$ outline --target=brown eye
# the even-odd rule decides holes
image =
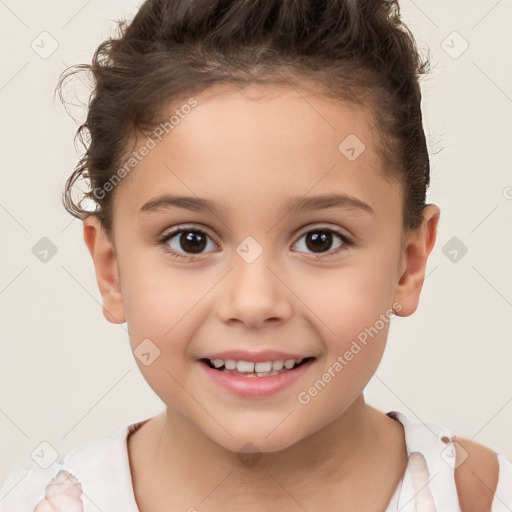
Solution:
[[[347,238],[337,231],[330,228],[318,228],[305,233],[296,244],[300,244],[300,240],[305,239],[302,245],[307,251],[311,251],[312,253],[322,255],[326,252],[338,253],[337,249],[349,244]],[[342,241],[333,247],[336,242],[336,238]]]
[[[165,235],[159,242],[169,254],[178,258],[193,259],[195,256],[212,252],[218,247],[217,243],[207,234],[203,231],[198,229],[182,227],[175,230]],[[347,248],[352,243],[343,234],[334,229],[326,227],[322,227],[306,232],[295,245],[300,245],[303,238],[302,246],[305,246],[299,252],[310,252],[318,257],[322,257],[326,258],[337,255],[341,251]],[[213,251],[207,251],[208,248],[213,249]]]
[[[178,245],[187,252],[200,253],[206,247],[207,243],[206,236],[198,231],[185,231],[180,234],[178,241]]]
[[[208,247],[209,240],[212,240],[207,234],[200,230],[188,228],[180,228],[166,235],[160,242],[165,245],[172,254],[181,257],[187,258],[195,255],[202,254],[204,250]],[[212,241],[211,245],[216,246],[216,244]]]

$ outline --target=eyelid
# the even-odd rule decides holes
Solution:
[[[201,224],[179,224],[165,230],[163,234],[159,237],[159,241],[164,240],[170,236],[171,234],[175,234],[183,230],[197,231],[201,231],[208,235],[218,246],[219,244],[217,238],[211,231],[210,229],[205,226]]]
[[[325,223],[320,223],[316,224],[314,223],[302,231],[301,229],[300,233],[299,238],[303,236],[311,231],[316,230],[324,230],[331,231],[341,236],[349,242],[352,243],[353,239],[351,235],[348,234],[346,229],[344,229],[339,226],[332,225]]]
[[[159,237],[158,242],[162,241],[169,237],[169,235],[174,234],[182,229],[186,229],[204,231],[218,246],[219,244],[217,237],[205,226],[199,223],[185,224],[179,224],[168,229]],[[313,224],[301,229],[295,237],[301,237],[315,229],[326,229],[335,232],[346,239],[347,242],[354,243],[354,240],[352,236],[346,233],[346,230],[338,226],[330,225],[326,223],[313,223]]]

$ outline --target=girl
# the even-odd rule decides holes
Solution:
[[[35,465],[14,488],[12,477],[5,482],[0,503],[3,511],[226,511],[335,511],[501,512],[512,509],[512,464],[501,454],[454,434],[438,424],[417,422],[398,411],[383,413],[365,403],[364,390],[382,358],[392,317],[413,315],[418,305],[428,257],[434,247],[440,209],[424,201],[429,183],[429,159],[422,123],[418,77],[427,70],[394,1],[292,0],[147,0],[130,24],[121,23],[121,35],[100,45],[90,67],[96,82],[86,122],[78,131],[89,136],[87,151],[65,186],[65,208],[83,220],[84,239],[92,257],[107,321],[128,324],[130,344],[143,377],[167,406],[160,415],[127,426],[108,439],[81,446],[44,470]],[[93,213],[73,201],[72,187],[80,177],[88,181],[87,198],[96,204]]]

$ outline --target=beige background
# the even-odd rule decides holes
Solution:
[[[2,258],[0,264],[0,481],[14,468],[32,465],[31,453],[45,440],[62,456],[75,446],[108,436],[124,424],[149,417],[162,410],[162,404],[141,377],[132,356],[124,326],[110,324],[103,318],[92,263],[82,239],[81,223],[68,215],[60,204],[61,188],[79,158],[72,143],[76,126],[52,94],[64,66],[89,61],[96,46],[109,35],[116,17],[132,14],[138,3],[134,0],[4,1],[0,1],[3,56],[0,75],[1,157],[0,219],[2,236]],[[394,319],[384,359],[367,390],[367,401],[384,411],[399,410],[416,419],[440,423],[456,433],[492,447],[512,460],[512,276],[511,272],[512,170],[511,142],[512,86],[510,63],[512,2],[491,0],[405,0],[401,2],[403,15],[419,42],[431,48],[434,70],[423,82],[425,125],[432,155],[432,183],[428,200],[439,205],[442,211],[437,243],[429,262],[420,307],[412,317]],[[58,252],[44,264],[31,251],[42,237],[50,238]],[[453,263],[442,249],[454,237],[467,246],[468,252]],[[32,49],[31,42],[49,52],[52,42],[43,30],[59,43],[54,53],[44,59]],[[450,57],[461,52],[463,41],[452,33],[456,30],[470,46],[457,58]],[[81,122],[84,111],[75,111]]]

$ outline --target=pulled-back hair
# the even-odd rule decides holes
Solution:
[[[86,121],[78,128],[75,138],[79,137],[86,151],[67,180],[63,194],[64,207],[74,216],[83,218],[92,212],[73,199],[72,190],[78,179],[86,179],[89,189],[84,196],[95,203],[95,212],[108,235],[112,231],[112,189],[104,186],[122,165],[136,136],[147,132],[169,117],[169,104],[199,94],[213,84],[222,83],[241,86],[251,83],[289,84],[302,89],[312,83],[326,96],[350,101],[367,107],[371,116],[386,177],[398,181],[403,192],[403,231],[414,229],[421,223],[430,176],[429,156],[422,124],[420,75],[428,72],[429,60],[421,61],[414,38],[400,17],[400,9],[396,0],[147,0],[140,8],[132,21],[117,21],[118,37],[107,38],[96,50],[91,63],[72,66],[63,73],[57,87],[61,100],[63,81],[81,69],[92,73],[94,88],[90,97]],[[95,189],[109,192],[94,195]]]

